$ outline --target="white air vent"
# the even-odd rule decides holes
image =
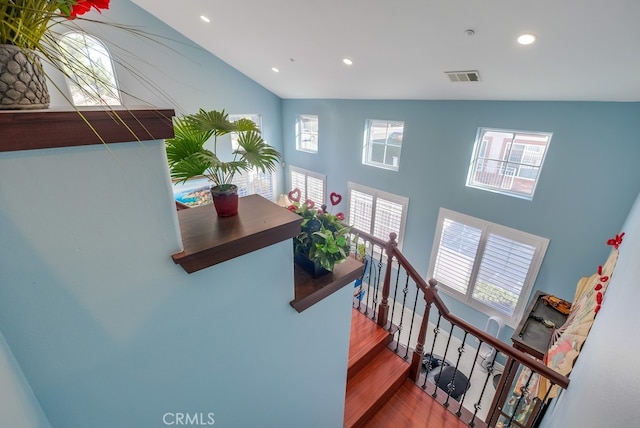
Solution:
[[[444,73],[449,77],[451,82],[478,82],[480,79],[478,70],[470,70],[468,71],[449,71]]]

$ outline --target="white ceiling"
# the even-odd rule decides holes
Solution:
[[[132,0],[139,5],[241,72],[283,98],[531,100],[640,101],[640,0],[252,0],[180,0],[178,8],[176,2],[153,0]],[[454,70],[479,70],[481,82],[452,83],[443,72]],[[535,33],[539,39],[533,46],[519,46],[514,39],[523,32]],[[344,57],[352,58],[353,66],[347,66],[341,62]],[[206,24],[199,15],[207,15],[212,22]],[[473,36],[465,35],[467,29],[475,30]]]

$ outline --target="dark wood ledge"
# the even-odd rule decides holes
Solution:
[[[350,283],[354,281],[362,275],[364,264],[352,257],[349,257],[342,263],[335,265],[334,272],[315,278],[295,264],[294,273],[294,279],[295,299],[289,303],[296,311],[301,312],[335,292]]]
[[[212,204],[179,210],[178,215],[184,250],[172,256],[174,262],[181,265],[186,272],[191,273],[294,237],[300,233],[301,217],[258,195],[251,195],[239,199],[238,215],[230,217],[218,217]]]
[[[172,118],[175,114],[173,109],[132,109],[116,108],[112,109],[92,108],[82,108],[77,111],[70,109],[51,109],[42,110],[0,110],[0,152],[77,146],[163,139],[173,137]]]

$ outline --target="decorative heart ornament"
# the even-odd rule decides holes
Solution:
[[[301,193],[299,189],[297,188],[288,193],[288,197],[291,201],[298,202],[300,201]]]
[[[337,205],[341,202],[342,198],[342,197],[340,194],[333,192],[330,195],[330,199],[331,203],[333,206]]]
[[[315,204],[314,201],[313,201],[309,199],[308,198],[305,202],[305,203],[308,207],[310,209],[314,208]]]

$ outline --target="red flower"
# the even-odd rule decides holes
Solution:
[[[598,292],[596,296],[596,300],[599,306],[602,303],[603,295],[601,292]]]
[[[622,241],[625,234],[624,232],[622,233],[617,235],[613,238],[608,240],[607,243],[607,245],[611,245],[612,246],[617,250]]]
[[[601,307],[601,305],[597,305],[594,310],[594,311],[596,315],[599,311]]]
[[[294,205],[289,205],[287,208],[289,211],[294,212],[297,210],[296,206]]]
[[[89,12],[92,7],[96,9],[99,13],[101,9],[108,9],[110,0],[77,0],[76,4],[72,6],[69,15],[70,18],[74,18],[85,13]]]
[[[600,264],[598,267],[598,275],[602,275],[602,267]]]
[[[607,282],[609,279],[609,277],[607,276],[602,276],[600,279],[601,282]]]
[[[345,215],[341,212],[340,212],[336,214],[336,218],[341,221],[344,221],[345,217]]]
[[[601,285],[600,283],[596,285],[595,288],[596,291],[601,289],[603,288],[602,283]]]

